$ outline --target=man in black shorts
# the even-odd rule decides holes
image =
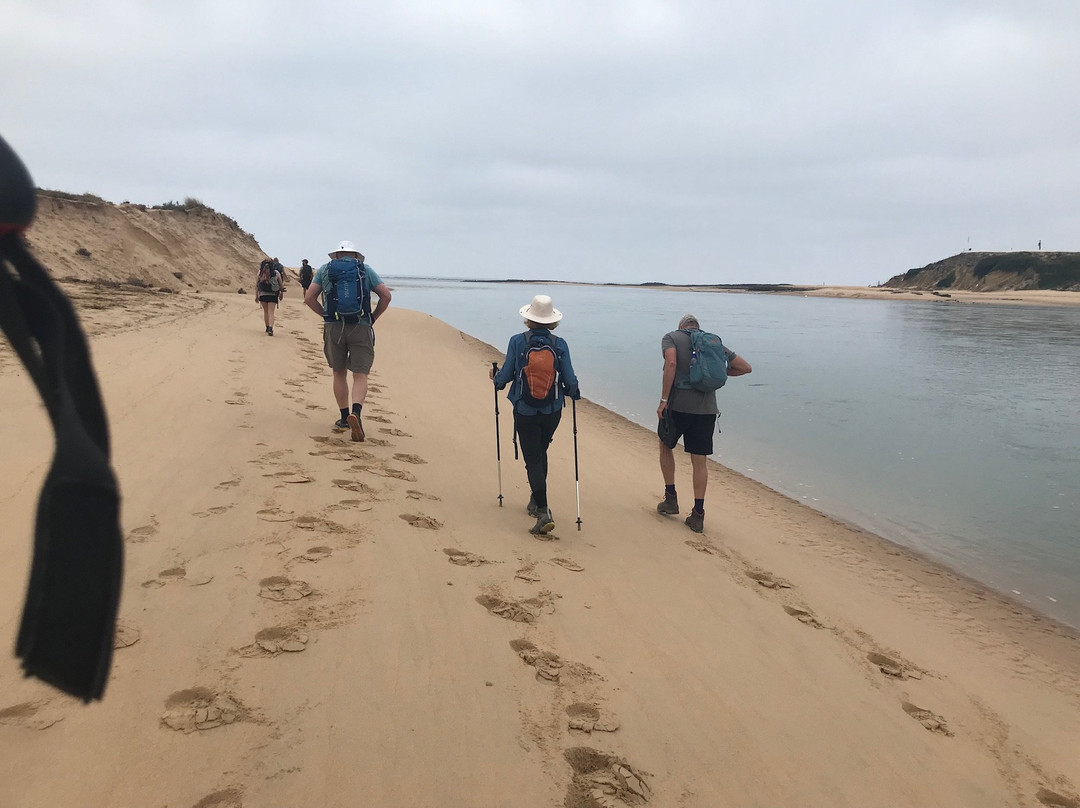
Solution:
[[[718,414],[715,391],[707,392],[675,386],[675,381],[689,376],[691,341],[687,330],[701,330],[695,315],[687,314],[680,320],[678,330],[667,333],[662,340],[664,362],[660,403],[657,410],[660,441],[660,465],[665,484],[665,497],[657,506],[657,512],[667,515],[679,514],[675,483],[675,460],[673,450],[679,439],[683,438],[685,452],[690,453],[693,474],[694,506],[684,523],[694,532],[703,533],[704,501],[708,477],[706,459],[713,451],[713,435]],[[728,362],[727,376],[739,376],[753,371],[747,362],[725,346]]]

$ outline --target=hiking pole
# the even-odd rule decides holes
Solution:
[[[495,413],[496,449],[497,459],[499,494],[498,493],[499,507],[503,507],[503,499],[501,475],[501,453],[499,431],[499,415],[498,390],[493,381]],[[498,372],[498,367],[496,362],[492,362],[493,370],[494,374]]]
[[[581,517],[579,476],[578,457],[577,434],[578,434],[576,416],[576,399],[572,399],[573,433],[574,451],[575,481],[577,508],[577,530],[581,532],[581,526],[582,522]]]

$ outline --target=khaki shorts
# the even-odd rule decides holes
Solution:
[[[324,354],[331,369],[337,372],[348,370],[356,373],[369,374],[374,360],[375,333],[372,327],[366,323],[347,324],[339,322],[324,322]]]

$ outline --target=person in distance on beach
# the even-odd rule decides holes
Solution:
[[[273,336],[273,331],[276,307],[285,291],[283,269],[276,259],[266,259],[261,262],[257,279],[257,301],[263,308],[265,329],[267,336]]]
[[[511,336],[502,369],[492,367],[488,373],[498,391],[510,383],[508,398],[513,406],[515,431],[519,439],[531,493],[526,512],[537,520],[530,532],[534,534],[546,534],[556,527],[547,499],[548,447],[559,424],[566,397],[576,400],[580,399],[578,381],[571,362],[569,348],[565,340],[551,333],[562,319],[562,313],[554,308],[550,296],[536,295],[530,303],[519,310],[529,331]]]
[[[324,319],[324,354],[333,375],[333,391],[341,417],[333,426],[338,429],[350,429],[353,442],[366,440],[360,416],[368,390],[368,376],[373,365],[375,340],[374,323],[385,312],[391,301],[391,292],[374,270],[364,262],[364,257],[350,241],[342,241],[329,255],[331,260],[318,268],[305,294],[305,304]],[[371,292],[378,297],[376,309],[371,308]],[[351,388],[347,376],[352,371]]]
[[[675,482],[675,460],[673,450],[681,436],[684,442],[684,451],[691,456],[694,497],[694,506],[684,523],[694,532],[703,533],[704,501],[708,479],[706,459],[713,451],[713,435],[718,414],[715,389],[706,391],[689,387],[692,332],[701,332],[700,324],[694,315],[688,314],[681,318],[677,329],[663,336],[661,346],[664,359],[660,402],[657,411],[660,442],[660,466],[665,485],[665,497],[657,506],[657,512],[667,515],[679,514]],[[740,376],[753,372],[750,364],[726,347],[721,345],[727,360],[726,377]]]
[[[309,264],[308,259],[302,259],[302,265],[299,271],[299,280],[306,296],[307,290],[312,282],[314,270]]]

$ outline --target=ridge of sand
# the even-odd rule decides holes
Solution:
[[[1080,645],[1073,634],[949,572],[712,464],[706,533],[699,536],[654,511],[660,487],[654,435],[585,400],[578,404],[582,531],[576,531],[572,433],[567,418],[552,444],[551,499],[558,527],[547,542],[527,534],[525,474],[509,446],[509,408],[502,399],[502,508],[498,507],[493,398],[486,371],[499,352],[426,315],[393,307],[379,324],[378,355],[364,421],[370,440],[357,445],[328,429],[335,416],[317,319],[287,295],[273,338],[267,338],[250,295],[142,295],[82,301],[113,432],[127,554],[119,646],[104,702],[86,707],[20,675],[12,656],[0,663],[0,805],[216,806],[725,806],[1080,806]],[[4,494],[0,499],[6,562],[0,575],[0,626],[12,647],[28,570],[34,502],[51,453],[51,432],[28,378],[0,345]],[[680,453],[678,479],[690,480]]]

